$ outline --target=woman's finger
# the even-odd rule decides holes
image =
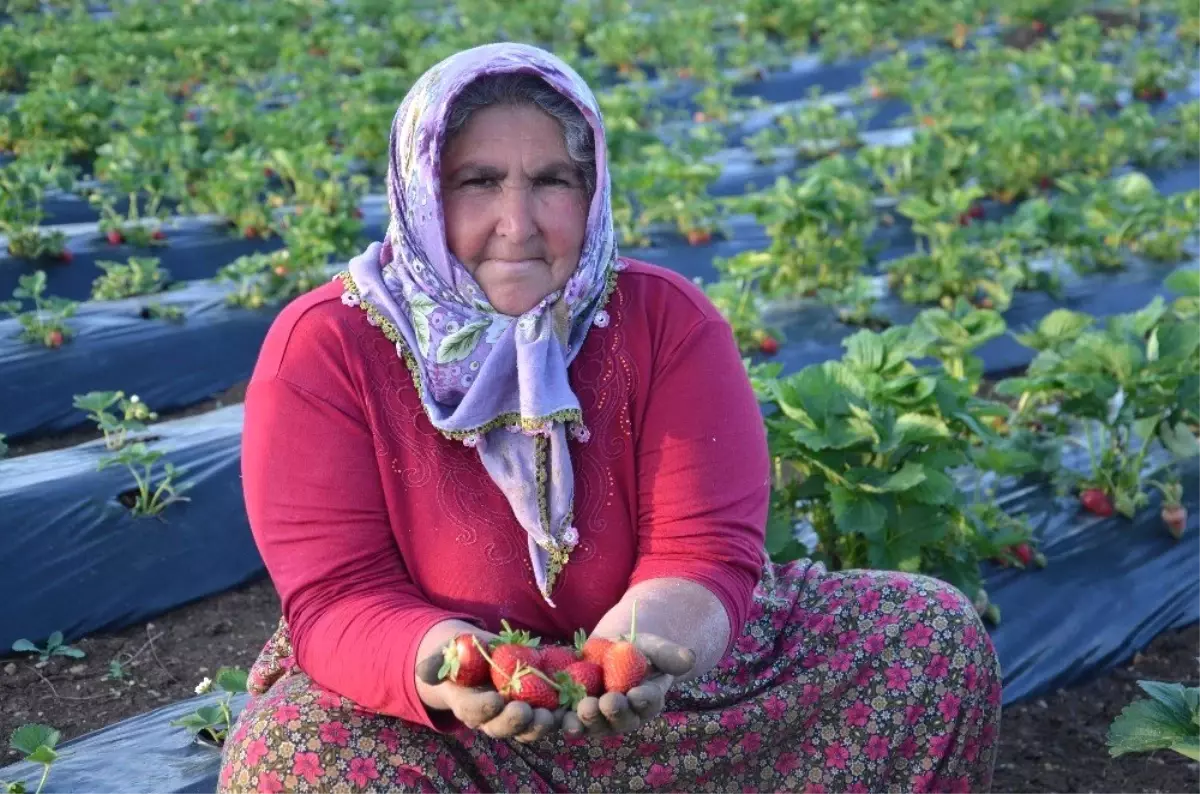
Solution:
[[[444,661],[443,656],[440,654],[433,654],[420,661],[417,666],[417,674],[420,680],[429,685],[437,685],[443,682],[438,675]]]
[[[635,644],[657,670],[675,677],[679,677],[685,675],[691,671],[695,664],[695,654],[692,650],[652,634],[641,634],[636,637]]]
[[[610,692],[603,695],[599,700],[600,711],[604,715],[615,732],[621,734],[636,731],[641,725],[641,719],[630,707],[629,701],[625,695],[618,692]]]
[[[577,738],[584,735],[586,730],[578,715],[575,711],[567,711],[562,718],[562,730],[565,736],[572,738]]]
[[[657,717],[664,707],[666,693],[672,681],[671,676],[661,675],[648,679],[640,685],[629,690],[626,696],[632,709],[644,722]]]
[[[467,689],[451,684],[443,684],[446,688],[447,699],[453,714],[467,727],[475,729],[496,718],[505,708],[505,700],[498,692],[479,689]]]
[[[487,735],[497,739],[510,739],[526,731],[532,722],[533,718],[533,709],[526,703],[519,701],[509,701],[498,716],[484,724],[481,728]]]
[[[586,697],[577,704],[576,713],[580,722],[589,736],[606,736],[612,733],[612,728],[607,719],[601,711],[598,697]]]
[[[551,733],[558,726],[555,714],[546,709],[538,708],[533,711],[533,718],[528,728],[520,734],[515,736],[516,740],[523,743],[530,743],[538,741]]]

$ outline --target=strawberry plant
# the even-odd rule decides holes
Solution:
[[[751,136],[746,142],[761,163],[770,163],[776,160],[776,151],[781,148],[803,159],[814,159],[844,148],[856,146],[859,142],[859,118],[851,111],[842,109],[828,101],[821,101],[821,89],[813,86],[809,93],[808,101],[798,109],[779,116],[772,125]]]
[[[46,287],[45,271],[39,270],[34,273],[20,276],[18,280],[19,285],[12,294],[16,300],[0,302],[0,310],[16,318],[22,327],[20,338],[31,343],[39,343],[53,349],[61,346],[73,333],[65,322],[76,313],[77,302],[63,298],[44,295]],[[33,301],[33,310],[22,311],[23,301],[27,299]]]
[[[689,150],[671,149],[662,144],[652,144],[642,148],[640,163],[628,165],[622,172],[626,188],[633,191],[635,204],[639,209],[638,226],[644,228],[659,223],[668,223],[694,243],[707,241],[707,237],[718,227],[718,205],[708,194],[708,187],[720,173],[720,166],[702,160],[703,143]]]
[[[240,668],[221,667],[217,672],[215,682],[207,677],[194,689],[197,695],[208,694],[214,685],[223,693],[223,697],[214,705],[202,706],[192,713],[171,722],[172,726],[185,728],[189,733],[198,738],[206,738],[217,746],[222,746],[234,722],[231,707],[232,695],[247,692],[248,673]]]
[[[11,749],[23,755],[22,761],[43,765],[43,773],[33,794],[41,794],[52,766],[60,756],[55,749],[61,734],[50,726],[39,724],[26,724],[17,728],[12,734],[9,742]],[[5,789],[8,794],[27,794],[27,790],[23,782],[5,783]]]
[[[842,288],[823,288],[818,290],[817,299],[835,309],[839,321],[850,325],[867,327],[878,330],[886,327],[890,324],[886,317],[876,312],[874,308],[883,291],[882,286],[875,278],[858,275],[853,277]]]
[[[110,451],[120,450],[127,444],[131,435],[144,432],[146,428],[145,423],[159,418],[137,395],[126,397],[122,391],[104,392],[93,391],[83,395],[76,395],[73,399],[73,406],[79,410],[86,411],[89,419],[95,422],[104,435],[105,447]],[[115,406],[120,413],[114,413],[109,410]]]
[[[1003,317],[994,310],[978,309],[960,297],[950,311],[940,308],[928,309],[920,313],[912,324],[913,341],[922,346],[925,353],[940,361],[948,377],[967,383],[972,394],[977,390],[984,373],[983,360],[969,352],[983,344],[1004,334],[1007,328]]]
[[[71,184],[69,172],[57,166],[41,164],[23,159],[19,159],[0,168],[0,230],[7,238],[7,252],[15,257],[29,259],[45,257],[64,257],[65,236],[60,232],[45,232],[38,227],[43,217],[42,202],[48,188],[67,190]]]
[[[1088,453],[1088,470],[1081,473],[1063,471],[1062,485],[1076,489],[1089,510],[1101,514],[1113,510],[1130,519],[1148,501],[1144,469],[1154,443],[1175,460],[1200,455],[1200,446],[1191,428],[1200,422],[1196,407],[1200,399],[1200,333],[1194,322],[1176,316],[1159,297],[1142,311],[1112,318],[1104,329],[1092,329],[1090,318],[1061,310],[1042,320],[1036,333],[1017,337],[1039,351],[1024,376],[1003,381],[996,387],[999,393],[1018,398],[1017,417],[1047,428],[1048,432],[1064,437],[1081,429],[1085,440],[1067,439]]]
[[[8,449],[8,445],[5,443],[6,435],[0,432],[0,458],[3,458],[7,453]]]
[[[853,165],[840,155],[823,160],[808,170],[803,181],[797,184],[781,176],[772,188],[729,200],[731,210],[751,213],[766,228],[772,243],[763,256],[738,255],[717,266],[724,278],[754,277],[767,297],[815,295],[821,287],[840,289],[856,276],[868,260],[867,243],[875,227],[876,218],[870,192],[858,181]],[[773,264],[764,270],[762,263],[768,260]]]
[[[796,553],[790,527],[803,520],[812,526],[820,543],[808,552],[836,569],[865,567],[929,573],[947,580],[972,597],[980,588],[979,562],[1028,539],[1028,529],[1020,522],[996,522],[988,513],[972,509],[950,472],[970,464],[972,443],[988,433],[982,424],[988,416],[1006,414],[1004,408],[972,397],[964,384],[910,361],[923,352],[907,328],[896,327],[879,334],[863,330],[846,340],[843,360],[810,366],[786,379],[775,379],[778,368],[759,367],[752,378],[760,401],[766,405],[768,440],[776,471],[767,541],[769,553]]]
[[[134,516],[159,516],[170,504],[191,499],[180,494],[190,488],[190,484],[179,484],[174,482],[174,477],[184,472],[169,462],[163,463],[163,473],[156,487],[154,483],[154,467],[164,455],[162,451],[151,450],[141,441],[120,448],[116,454],[100,459],[97,470],[103,470],[113,465],[124,465],[135,479],[135,489],[121,494],[120,499],[123,505],[129,509]]]
[[[97,149],[96,171],[103,184],[88,190],[88,201],[101,212],[100,231],[109,236],[110,243],[127,241],[140,248],[167,244],[165,235],[161,233],[160,224],[168,215],[163,203],[174,186],[174,175],[163,160],[163,149],[157,138],[127,134],[119,134]],[[127,206],[123,212],[118,209],[118,196],[125,196]]]
[[[14,652],[37,654],[40,662],[47,662],[55,656],[64,656],[70,658],[85,658],[86,652],[65,643],[63,632],[55,631],[48,637],[45,647],[40,647],[28,639],[20,639],[14,642],[12,648]]]
[[[764,300],[755,287],[753,279],[722,279],[704,286],[706,295],[730,324],[739,349],[746,354],[775,352],[784,335],[778,330],[767,326],[764,322]],[[775,350],[769,350],[773,345]]]
[[[169,272],[159,266],[159,259],[151,257],[132,257],[125,263],[103,260],[95,262],[97,266],[106,272],[93,282],[92,300],[118,300],[131,297],[156,293],[166,289],[169,278]]]
[[[1150,697],[1137,700],[1125,707],[1109,728],[1107,739],[1110,754],[1115,757],[1130,753],[1170,750],[1194,761],[1200,761],[1200,687],[1185,687],[1181,684],[1152,681],[1138,681],[1138,686]]]

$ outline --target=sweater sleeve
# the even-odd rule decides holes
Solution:
[[[731,626],[730,643],[740,634],[764,560],[765,527],[769,496],[769,458],[761,415],[729,326],[723,320],[711,318],[699,321],[657,368],[650,383],[637,441],[638,503],[638,555],[630,585],[655,578],[684,578],[708,588],[723,603]]]
[[[245,501],[255,542],[280,595],[298,664],[315,682],[371,710],[446,732],[458,724],[448,712],[429,712],[417,694],[415,679],[418,647],[426,632],[437,623],[454,618],[475,621],[472,616],[444,611],[429,604],[409,576],[392,532],[370,427],[339,356],[304,345],[303,334],[294,334],[285,350],[276,353],[278,365],[256,373],[246,395],[242,467]]]

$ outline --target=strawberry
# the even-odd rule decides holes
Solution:
[[[587,696],[598,697],[604,693],[603,668],[598,664],[586,661],[578,661],[559,672],[559,676],[564,676],[582,687]]]
[[[64,249],[59,255],[60,260],[64,262],[69,263],[73,260],[73,254],[70,250]]]
[[[363,219],[363,213],[361,209],[355,208],[352,213],[353,217],[356,219]]]
[[[1176,503],[1164,505],[1161,511],[1161,518],[1166,525],[1171,535],[1177,540],[1181,538],[1185,530],[1188,514],[1187,508],[1180,504]]]
[[[1054,181],[1051,177],[1047,176],[1043,176],[1039,178],[1039,188],[1043,190],[1050,190],[1054,185]]]
[[[630,632],[627,638],[614,642],[605,655],[602,665],[605,690],[609,692],[619,692],[623,694],[642,683],[646,676],[649,666],[647,659],[634,643],[636,638],[636,601],[632,611]]]
[[[502,690],[511,678],[518,666],[536,667],[540,659],[538,649],[539,640],[533,637],[526,631],[514,631],[505,619],[502,623],[503,630],[492,644],[491,655],[492,660],[491,679],[497,690]]]
[[[555,709],[560,705],[560,692],[558,686],[545,677],[541,672],[533,668],[521,665],[514,670],[511,680],[500,690],[508,699],[527,703],[534,708]]]
[[[548,675],[553,676],[560,671],[565,669],[580,660],[578,653],[573,649],[566,646],[554,645],[542,649],[539,654],[540,660],[540,669]]]
[[[971,214],[967,213],[963,213],[958,216],[958,224],[963,227],[969,226],[972,222]]]
[[[881,99],[886,96],[886,92],[878,85],[872,84],[869,91],[870,98],[875,99]]]
[[[273,271],[275,275],[282,278],[287,276],[289,272],[289,268],[285,265],[280,264],[274,267]]]
[[[457,635],[443,650],[443,663],[438,673],[439,679],[447,680],[463,686],[472,687],[483,685],[489,680],[489,665],[478,644],[474,633],[464,632]]]
[[[120,245],[124,239],[120,231],[116,230],[110,230],[105,237],[110,245]]]
[[[576,644],[579,649],[583,660],[599,665],[603,663],[604,658],[613,644],[612,640],[606,638],[596,637],[587,638],[582,629],[576,634]]]
[[[1032,563],[1034,556],[1032,548],[1026,542],[1012,546],[1010,549],[1020,562],[1022,566],[1028,566]]]
[[[274,177],[275,173],[273,169],[267,167],[263,169],[263,174],[267,179]]]
[[[165,233],[160,229],[155,229],[151,235],[151,239],[160,241],[166,239]]]
[[[1035,34],[1042,34],[1046,28],[1045,23],[1039,20],[1034,20],[1031,24],[1031,28]]]
[[[64,336],[62,332],[58,330],[51,330],[44,335],[43,341],[45,345],[50,348],[58,348],[64,343]]]
[[[699,246],[707,244],[711,241],[712,235],[710,231],[702,229],[690,229],[686,234],[686,238],[689,244],[693,246]]]
[[[985,212],[984,207],[980,204],[976,203],[971,206],[968,212],[969,216],[973,219],[983,219],[985,216]]]
[[[1114,511],[1113,505],[1111,500],[1107,493],[1098,488],[1090,488],[1083,491],[1080,495],[1080,501],[1084,508],[1090,512],[1102,517],[1109,517],[1113,515]]]
[[[760,350],[764,355],[775,355],[779,349],[779,342],[773,337],[769,335],[763,337],[759,344]]]
[[[247,239],[253,239],[259,236],[259,231],[256,227],[252,226],[247,228],[244,232],[244,237]]]

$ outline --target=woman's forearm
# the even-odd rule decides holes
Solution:
[[[665,578],[645,581],[631,587],[617,604],[602,618],[593,631],[594,636],[615,637],[629,633],[633,603],[637,603],[637,631],[656,635],[692,650],[697,655],[693,671],[679,680],[685,680],[703,675],[719,662],[729,642],[731,629],[727,613],[720,599],[705,587],[689,580],[674,578]]]

